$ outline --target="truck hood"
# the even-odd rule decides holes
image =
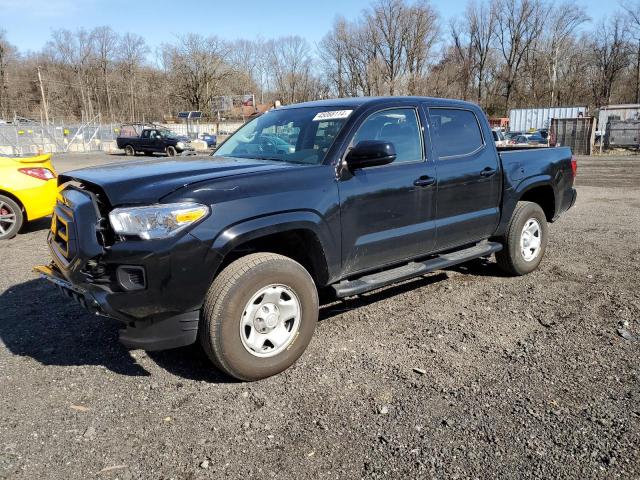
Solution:
[[[182,187],[202,181],[244,174],[250,174],[290,168],[294,165],[279,162],[223,157],[216,158],[210,157],[177,157],[152,160],[128,161],[66,172],[58,177],[60,185],[69,181],[75,181],[99,187],[108,198],[110,205],[115,206],[129,204],[145,204],[157,202],[163,197]]]

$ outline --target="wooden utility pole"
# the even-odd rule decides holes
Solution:
[[[40,89],[42,98],[42,101],[46,125],[48,126],[49,123],[48,108],[45,94],[41,73],[39,65],[37,68],[37,72]]]

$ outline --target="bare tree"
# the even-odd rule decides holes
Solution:
[[[405,66],[404,51],[403,45],[404,37],[401,19],[405,18],[406,6],[404,0],[377,0],[369,10],[365,11],[365,22],[368,28],[369,41],[376,52],[376,56],[383,68],[383,75],[390,95],[395,95],[397,88],[397,84]]]
[[[136,87],[137,78],[141,67],[144,63],[149,50],[144,39],[139,35],[131,33],[126,33],[120,40],[118,48],[118,59],[123,76],[127,81],[128,85],[129,101],[128,107],[129,113],[129,119],[136,122],[137,116]]]
[[[491,51],[492,43],[495,33],[498,12],[495,7],[482,1],[478,4],[471,0],[466,9],[466,17],[468,32],[470,39],[472,62],[472,68],[476,78],[477,94],[477,102],[482,105],[484,83],[486,80],[486,73]]]
[[[113,122],[114,116],[111,93],[111,88],[109,74],[115,61],[119,37],[110,27],[106,26],[94,28],[91,34],[94,51],[94,55],[96,59],[101,76],[105,94],[106,106],[109,118]]]
[[[544,56],[548,58],[550,82],[550,106],[556,105],[557,93],[558,71],[558,65],[563,52],[571,51],[568,48],[575,32],[582,25],[589,20],[584,8],[572,2],[565,2],[554,5],[549,16],[551,20],[548,24],[549,35],[549,43],[548,50],[550,54]]]
[[[426,69],[439,33],[438,16],[436,12],[426,0],[422,0],[418,3],[405,7],[402,16],[399,20],[402,26],[402,47],[404,52],[406,72],[408,79],[407,91],[411,95],[418,94],[417,87],[418,82],[426,73]]]
[[[6,33],[4,30],[0,30],[0,116],[7,117],[9,114],[10,99],[8,86],[7,82],[8,72],[7,72],[9,61],[14,57],[16,50],[6,39]]]
[[[312,69],[312,59],[309,45],[301,36],[291,36],[268,41],[265,46],[267,72],[272,79],[277,96],[285,103],[293,103],[312,99],[314,90],[317,85],[313,80]]]
[[[225,93],[220,90],[221,83],[233,73],[227,61],[231,47],[225,42],[214,36],[206,37],[195,34],[189,34],[179,38],[178,43],[174,45],[168,44],[163,46],[164,50],[164,58],[171,76],[173,85],[173,94],[185,101],[190,108],[211,111],[211,97]]]
[[[635,80],[635,103],[640,103],[640,0],[632,3],[628,2],[621,4],[626,13],[628,18],[630,29],[635,38],[636,44],[636,57]]]
[[[623,71],[629,64],[630,51],[626,36],[625,22],[621,16],[617,15],[606,21],[602,21],[598,28],[599,38],[592,41],[591,46],[592,50],[591,75],[595,103],[598,107],[610,103],[614,85]]]
[[[504,63],[501,78],[503,84],[504,110],[508,111],[512,95],[518,79],[518,72],[525,57],[534,43],[541,33],[544,25],[544,10],[540,0],[498,0],[495,5],[501,13],[497,16],[496,29],[497,46],[502,55]]]

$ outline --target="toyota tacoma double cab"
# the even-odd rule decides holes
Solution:
[[[318,319],[319,296],[349,297],[454,265],[494,254],[498,265],[511,275],[524,275],[538,268],[549,240],[548,226],[575,203],[576,162],[568,148],[496,149],[486,116],[478,106],[460,101],[418,97],[388,97],[327,100],[276,108],[248,122],[222,144],[212,156],[149,160],[72,171],[59,176],[59,194],[48,239],[53,263],[35,270],[91,311],[123,321],[119,340],[128,347],[155,350],[184,346],[199,341],[215,366],[237,379],[251,381],[277,374],[292,365],[308,347]]]

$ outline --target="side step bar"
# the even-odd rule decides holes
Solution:
[[[438,270],[478,258],[488,256],[503,249],[503,245],[495,242],[485,242],[469,248],[439,255],[423,262],[412,262],[405,265],[388,270],[364,276],[354,280],[345,280],[339,283],[332,285],[338,298],[356,295]]]

